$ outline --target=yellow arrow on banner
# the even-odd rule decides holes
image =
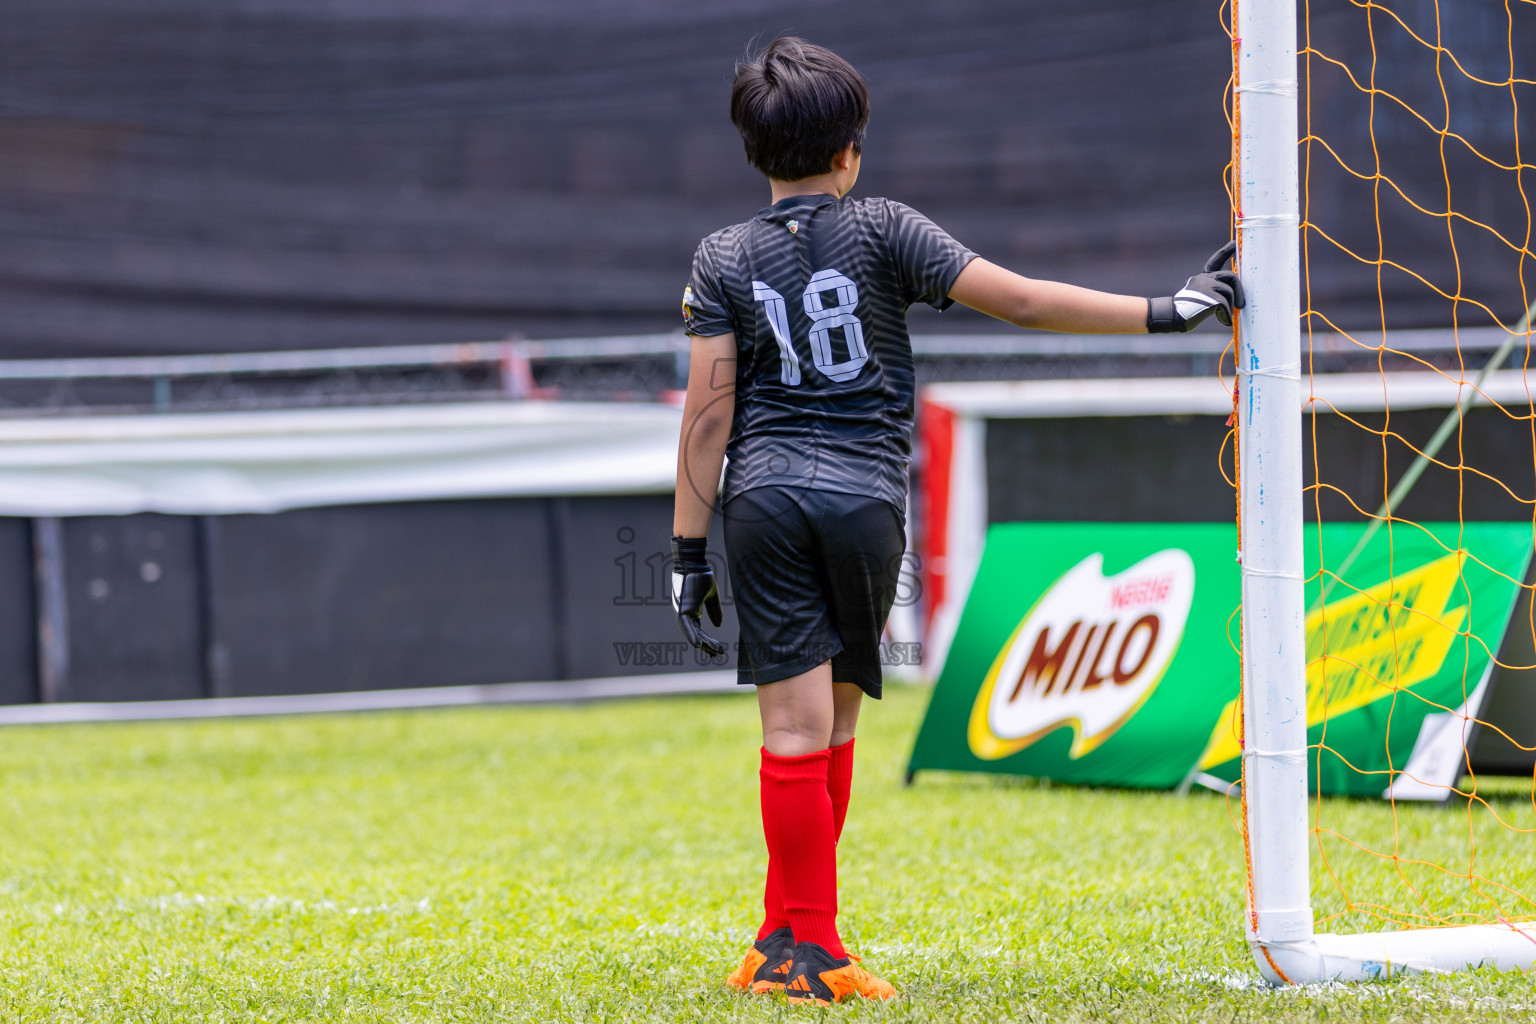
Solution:
[[[1307,616],[1307,727],[1368,705],[1434,676],[1442,666],[1467,616],[1467,604],[1445,610],[1459,583],[1464,553],[1453,553],[1316,610]],[[1237,725],[1238,701],[1226,705],[1197,768],[1202,771],[1242,756]]]

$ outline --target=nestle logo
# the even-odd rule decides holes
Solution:
[[[1112,588],[1110,598],[1110,607],[1116,610],[1144,605],[1161,603],[1166,600],[1173,584],[1173,578],[1170,574],[1160,576],[1131,580]]]

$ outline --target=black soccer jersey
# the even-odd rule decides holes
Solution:
[[[778,485],[874,496],[905,509],[915,396],[914,368],[905,316],[911,304],[922,301],[942,310],[952,304],[946,293],[973,254],[917,211],[886,199],[838,199],[829,195],[792,196],[760,211],[752,220],[718,231],[700,242],[682,307],[686,330],[695,337],[735,333],[738,360],[734,417],[725,476],[725,501],[755,487]]]

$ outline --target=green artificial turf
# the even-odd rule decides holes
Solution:
[[[931,775],[904,789],[901,772],[927,694],[900,689],[864,712],[854,796],[841,851],[844,936],[905,998],[815,1011],[727,991],[722,984],[754,928],[763,860],[757,807],[755,706],[748,696],[620,702],[580,707],[478,709],[210,722],[11,728],[0,734],[0,1021],[585,1021],[778,1020],[808,1017],[957,1021],[1510,1020],[1536,1013],[1531,977],[1488,973],[1276,992],[1261,986],[1241,938],[1241,846],[1223,798],[1066,789],[988,777]],[[1465,863],[1465,810],[1399,809],[1399,834]],[[1536,889],[1536,837],[1479,827],[1479,849],[1508,881]],[[1327,803],[1324,821],[1374,841],[1391,837],[1391,810],[1371,802]],[[1517,790],[1494,805],[1529,827],[1530,804]],[[1400,883],[1361,881],[1361,888],[1405,904]],[[1319,910],[1339,910],[1339,897],[1319,868]],[[1467,899],[1461,882],[1425,898],[1453,902]]]

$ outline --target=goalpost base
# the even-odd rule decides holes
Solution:
[[[1458,971],[1492,966],[1502,971],[1526,971],[1536,967],[1536,924],[1523,925],[1482,925],[1342,935],[1320,934],[1294,942],[1263,942],[1250,934],[1249,944],[1261,972],[1272,985],[1375,980],[1417,973]]]

